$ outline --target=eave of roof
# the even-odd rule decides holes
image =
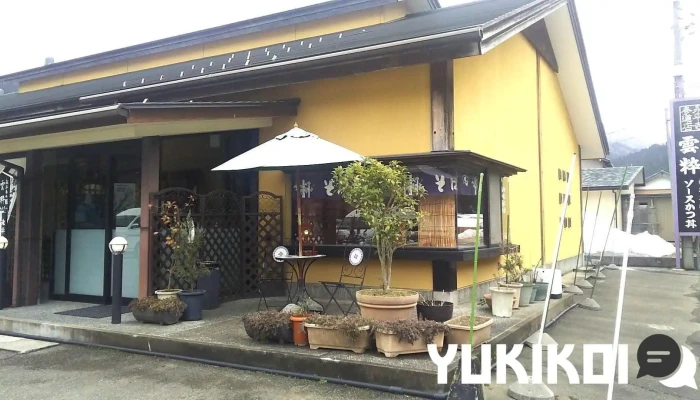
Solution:
[[[96,107],[78,111],[67,112],[5,123],[0,123],[0,137],[18,137],[44,130],[48,128],[59,131],[64,126],[71,124],[84,124],[89,127],[123,123],[128,122],[131,111],[148,110],[156,111],[171,110],[239,109],[266,108],[281,106],[296,113],[296,107],[300,104],[300,99],[286,99],[284,100],[260,101],[197,102],[172,102],[120,103],[112,105]],[[51,133],[47,131],[41,134]]]
[[[457,151],[436,151],[432,152],[381,156],[375,157],[379,160],[384,161],[396,160],[402,162],[413,164],[420,163],[433,163],[458,164],[463,163],[474,164],[500,171],[505,176],[510,176],[522,172],[526,172],[525,169],[493,159],[468,150],[459,150]]]
[[[216,41],[270,30],[331,17],[343,14],[394,3],[399,0],[331,0],[321,3],[263,16],[217,27],[207,29],[100,53],[0,76],[0,85],[4,82],[23,81],[131,59]]]
[[[586,82],[588,88],[590,100],[592,105],[600,138],[604,151],[605,156],[610,155],[610,150],[597,99],[594,87],[582,32],[579,19],[578,14],[574,0],[568,0],[571,19],[574,29],[575,36]]]

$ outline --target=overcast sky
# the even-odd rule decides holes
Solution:
[[[56,62],[260,16],[271,13],[322,2],[322,0],[257,0],[253,1],[209,0],[199,3],[168,0],[122,0],[115,2],[96,0],[26,0],[20,1],[4,0],[0,22],[0,75],[43,65],[45,57],[52,56]],[[625,140],[631,145],[665,142],[665,110],[673,93],[673,63],[672,0],[576,0],[596,90],[606,129],[611,139]],[[685,40],[684,62],[696,71],[700,70],[700,54],[690,54],[689,48],[700,48],[700,33]],[[700,74],[688,76],[687,95],[700,96]],[[687,14],[700,11],[700,0],[682,0]],[[464,3],[470,0],[440,0],[444,7]]]

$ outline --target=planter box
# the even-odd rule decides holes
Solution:
[[[469,322],[469,316],[463,316],[448,320],[445,324],[450,327],[450,331],[447,336],[447,344],[469,344],[469,337],[470,333]],[[475,348],[486,341],[490,338],[493,320],[492,318],[482,317],[477,316],[475,320],[473,339],[473,348]]]
[[[132,310],[132,313],[135,319],[140,322],[157,324],[164,325],[170,325],[178,323],[182,313],[172,313],[160,312],[156,313],[151,310],[140,311],[138,310]]]
[[[311,349],[315,349],[324,348],[328,349],[349,350],[359,354],[363,353],[371,346],[370,339],[370,327],[368,326],[363,328],[358,339],[354,341],[347,337],[339,330],[311,324],[305,324],[308,336],[309,345]]]
[[[425,339],[421,337],[412,344],[407,342],[400,342],[398,335],[386,331],[376,330],[375,334],[377,350],[382,353],[387,357],[396,357],[402,354],[408,354],[423,353],[428,351]],[[433,343],[437,345],[438,351],[442,349],[444,341],[444,333],[440,333],[433,338]]]

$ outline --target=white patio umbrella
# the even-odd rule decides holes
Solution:
[[[303,130],[295,123],[294,128],[236,157],[213,169],[215,171],[247,170],[253,169],[264,170],[288,170],[293,169],[295,173],[298,219],[298,228],[299,256],[302,252],[301,236],[301,193],[299,181],[299,171],[301,167],[331,164],[338,164],[362,160],[363,156],[345,148],[320,138],[316,135]]]

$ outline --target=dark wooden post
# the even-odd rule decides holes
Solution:
[[[161,145],[159,137],[150,137],[142,139],[141,164],[141,200],[140,198],[141,212],[139,262],[139,297],[146,297],[151,293],[152,275],[150,248],[153,234],[151,224],[151,216],[149,208],[150,196],[153,193],[159,191],[159,187],[161,156]]]
[[[41,222],[42,169],[42,153],[38,151],[29,151],[26,156],[26,169],[19,186],[19,191],[17,201],[19,207],[16,211],[18,230],[16,236],[18,238],[13,287],[13,303],[17,306],[35,305],[38,301],[40,289],[41,271],[41,238],[40,234]]]
[[[454,104],[453,71],[453,60],[447,60],[430,64],[431,115],[431,151],[439,151],[454,150],[453,118]]]

